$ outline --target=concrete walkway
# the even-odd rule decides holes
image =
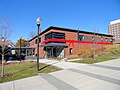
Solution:
[[[64,61],[52,60],[44,59],[40,59],[39,62],[42,63],[43,63],[56,66],[60,68],[65,69],[73,68],[78,66],[89,65],[87,64],[75,63],[71,62],[67,62],[63,60]],[[35,61],[36,61],[36,60],[35,59]]]
[[[88,64],[82,64],[69,62],[59,61],[47,60],[43,59],[39,61],[42,63],[45,63],[57,66],[61,68],[63,68],[63,70],[47,74],[41,74],[37,76],[31,77],[24,79],[22,79],[5,83],[0,84],[0,90],[120,90],[120,59],[113,60],[100,63],[87,65]]]

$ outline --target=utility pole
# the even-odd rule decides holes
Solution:
[[[22,36],[20,39],[20,62],[22,58],[21,57],[21,46]]]
[[[95,38],[96,34],[96,29],[95,27],[94,34],[93,39],[94,37],[93,42],[93,56],[94,62],[93,60],[94,64],[96,60],[96,45],[97,39]]]
[[[93,47],[94,53],[93,54],[94,64],[95,62],[95,30],[94,33],[94,38],[93,36],[94,40],[93,43]]]

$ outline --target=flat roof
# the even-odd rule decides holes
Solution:
[[[52,29],[55,29],[56,31],[59,30],[63,31],[76,32],[88,34],[95,34],[105,36],[112,37],[114,36],[110,35],[98,33],[91,32],[79,30],[71,29],[58,27],[52,26],[48,27],[47,29],[40,33],[40,35],[41,35],[47,32]],[[32,41],[33,39],[37,38],[37,34],[36,36],[29,40],[28,42]]]
[[[120,23],[120,19],[116,20],[112,21],[111,20],[110,25],[113,24]]]

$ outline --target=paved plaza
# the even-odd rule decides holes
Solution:
[[[46,64],[57,66],[63,69],[64,70],[56,71],[58,72],[54,72],[47,74],[40,74],[37,76],[35,76],[23,79],[13,81],[5,83],[0,84],[0,90],[120,90],[120,59],[113,60],[99,63],[95,64],[84,64],[76,63],[61,61],[50,60],[44,59],[40,59],[40,62],[43,63],[48,63]]]

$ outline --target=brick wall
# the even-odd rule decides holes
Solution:
[[[65,48],[65,57],[75,57],[73,56],[77,57],[78,55],[78,50],[82,48],[92,48],[93,46],[93,44],[88,44],[78,43],[74,43],[74,46],[72,46],[72,43],[69,47]],[[73,32],[65,30],[57,29],[51,29],[41,35],[40,36],[41,39],[42,37],[41,41],[45,41],[44,40],[45,35],[51,32],[58,32],[65,33],[65,39],[68,40],[78,40],[78,32]],[[83,35],[84,36],[84,40],[87,41],[92,41],[92,37],[94,34],[79,33],[79,35]],[[104,38],[104,42],[107,37],[109,39],[113,37],[101,35],[95,35],[95,41],[100,41],[100,38],[103,37]],[[35,40],[36,38],[30,41],[30,47],[35,47],[36,48],[35,51],[35,55],[37,52],[37,44],[35,44]],[[45,50],[44,52],[43,47],[40,47],[39,49],[40,53],[39,51],[40,56],[44,58],[45,54]],[[70,48],[72,48],[72,55],[70,55]],[[68,45],[69,45],[69,43],[65,43]],[[99,48],[101,45],[98,45]],[[103,45],[104,47],[104,44]]]

